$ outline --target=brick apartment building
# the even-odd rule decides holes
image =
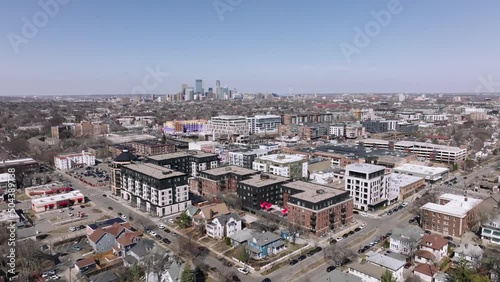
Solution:
[[[200,172],[198,177],[189,179],[190,190],[194,193],[207,197],[215,197],[220,191],[229,191],[236,192],[237,188],[237,183],[240,181],[245,180],[258,173],[258,171],[236,166],[226,166]]]
[[[438,233],[455,237],[459,237],[469,230],[471,226],[476,224],[478,210],[478,206],[483,200],[452,194],[444,194],[439,197],[438,203],[428,203],[421,207],[423,228]]]
[[[94,136],[106,134],[110,134],[110,129],[109,124],[105,124],[101,122],[93,122],[83,121],[79,123],[64,123],[58,126],[51,126],[51,132],[52,138],[59,139],[65,137],[71,137],[69,136],[75,137]]]
[[[260,209],[260,204],[264,202],[280,206],[283,206],[283,195],[281,185],[292,180],[289,178],[275,175],[265,174],[257,174],[259,175],[254,175],[247,179],[237,182],[237,193],[244,207],[255,209]]]
[[[176,149],[174,144],[163,144],[155,142],[134,142],[130,144],[129,143],[129,147],[133,148],[138,156],[148,156],[166,154],[173,153],[177,150]]]
[[[165,154],[148,156],[147,161],[154,164],[165,167],[185,173],[190,177],[197,177],[200,171],[202,171],[219,167],[220,163],[219,159],[217,154],[208,153],[200,152],[177,152],[175,153]]]
[[[333,188],[326,186],[300,181],[281,184],[283,191],[283,205],[288,211],[288,221],[297,224],[307,230],[309,230],[317,236],[322,236],[331,231],[338,230],[338,228],[351,222],[353,218],[353,200],[350,196],[348,191]]]

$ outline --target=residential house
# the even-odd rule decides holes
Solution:
[[[500,243],[500,215],[497,216],[497,217],[481,225],[481,239],[486,240],[491,243],[499,245]]]
[[[130,238],[141,236],[141,232],[134,232],[130,231],[127,227],[122,225],[118,223],[114,223],[111,227],[104,229],[99,228],[94,231],[91,235],[87,236],[89,243],[93,248],[96,253],[106,252],[113,249],[115,247],[117,239],[123,236],[127,233],[132,233],[131,235],[127,235],[127,239],[124,239],[123,243],[127,243],[128,245],[128,240],[134,240]]]
[[[276,254],[286,249],[285,245],[280,236],[268,231],[260,233],[255,232],[250,240],[247,241],[247,246],[250,253],[252,257],[263,258],[269,255]]]
[[[104,229],[106,229],[112,226],[113,226],[113,224],[117,223],[126,227],[126,228],[130,228],[130,224],[119,217],[114,218],[103,221],[97,222],[96,223],[87,225],[86,229],[87,231],[87,236],[90,236],[93,232],[99,228]]]
[[[200,208],[199,212],[193,216],[192,215],[193,223],[198,224],[206,224],[206,222],[210,221],[216,217],[220,216],[221,215],[229,214],[230,212],[226,204],[224,203],[220,203],[218,204],[214,204],[205,206]]]
[[[195,215],[200,211],[200,208],[197,207],[192,205],[188,205],[185,211],[183,212],[187,213],[185,214],[191,217],[191,218]]]
[[[419,247],[419,251],[417,251],[416,259],[417,261],[419,253],[424,255],[423,257],[427,256],[428,258],[430,252],[433,259],[435,259],[438,263],[443,257],[447,256],[448,248],[448,241],[441,236],[437,234],[425,234],[420,242]],[[426,251],[428,253],[422,253]],[[422,262],[425,263],[430,263],[428,262]]]
[[[119,281],[118,277],[112,272],[108,270],[100,273],[89,278],[90,282],[115,282]]]
[[[414,225],[410,225],[404,229],[400,228],[397,228],[393,230],[392,234],[389,239],[390,243],[390,249],[391,251],[407,255],[410,254],[418,248],[418,245],[424,234],[424,231],[419,227]]]
[[[453,258],[453,261],[458,262],[456,261],[464,260],[471,264],[475,265],[481,261],[483,253],[483,251],[479,246],[471,244],[460,244],[459,246],[454,249],[455,255]]]
[[[116,240],[116,243],[114,247],[113,245],[113,251],[114,255],[119,256],[125,256],[132,247],[137,244],[137,243],[141,238],[142,233],[140,232],[129,232],[124,234]]]
[[[76,262],[74,268],[80,273],[82,273],[96,268],[96,264],[97,266],[95,259],[91,257],[81,260]]]
[[[438,273],[439,269],[438,269],[434,266],[431,264],[427,264],[423,263],[416,266],[413,272],[415,276],[419,277],[422,282],[434,282],[435,278]]]
[[[383,268],[390,271],[395,279],[398,281],[404,281],[403,274],[403,273],[405,262],[400,260],[396,259],[377,253],[368,253],[366,259],[366,261],[372,264]]]
[[[184,264],[183,263],[179,263],[175,261],[171,261],[164,266],[165,270],[164,271],[161,275],[158,275],[158,273],[150,273],[149,272],[147,281],[150,282],[176,282],[181,281],[181,275],[184,268]]]
[[[386,269],[383,268],[365,261],[361,261],[363,262],[356,262],[348,264],[348,273],[358,277],[362,279],[363,282],[380,282],[380,280],[381,276],[385,273]]]
[[[224,214],[215,218],[206,224],[206,232],[208,236],[217,239],[222,239],[232,235],[236,232],[242,230],[242,222],[240,217],[236,214]]]
[[[243,229],[245,230],[238,231],[228,237],[231,241],[231,245],[235,247],[242,245],[246,245],[247,242],[253,238],[253,235],[254,231],[250,229]]]
[[[340,270],[336,269],[334,270],[326,273],[318,279],[315,281],[320,282],[362,282],[364,281],[360,278],[352,274],[348,273],[341,272]]]
[[[141,239],[131,248],[130,248],[128,252],[124,258],[124,265],[126,266],[130,266],[136,264],[141,264],[146,256],[153,251],[155,244],[153,240],[145,239]]]

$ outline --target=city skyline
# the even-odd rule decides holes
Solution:
[[[217,93],[216,81],[220,80],[231,89],[235,88],[242,93],[291,93],[447,93],[498,92],[500,76],[499,56],[496,47],[500,41],[494,34],[500,21],[495,14],[500,5],[494,1],[473,2],[429,1],[317,1],[313,3],[298,1],[281,2],[243,1],[222,11],[211,2],[184,3],[176,1],[159,2],[120,1],[120,13],[115,13],[117,3],[109,1],[62,1],[50,0],[21,2],[9,0],[0,3],[0,15],[5,23],[0,27],[1,41],[0,95],[80,95],[103,94],[171,94],[179,92],[179,85],[186,82],[197,91],[194,81],[201,78],[205,82],[203,93],[210,87]],[[32,24],[37,31],[26,34]],[[57,9],[45,3],[57,3]]]

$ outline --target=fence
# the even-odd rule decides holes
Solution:
[[[309,242],[309,244],[287,255],[269,263],[270,264],[265,265],[259,269],[262,271],[268,270],[270,269],[276,264],[278,264],[289,259],[289,258],[301,253],[306,249],[314,246],[312,245]]]

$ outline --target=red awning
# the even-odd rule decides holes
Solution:
[[[45,205],[44,204],[44,208],[47,208],[49,206]]]
[[[265,206],[266,210],[267,210],[271,208],[272,206],[273,205],[269,203]]]
[[[266,202],[262,202],[260,205],[261,208],[263,208],[267,206],[269,204]]]
[[[49,207],[54,207],[54,204],[49,204]]]
[[[66,201],[61,201],[63,202],[59,202],[58,205],[60,206],[64,205],[68,205],[68,202]]]
[[[287,214],[288,210],[286,208],[281,211],[282,215],[283,215]]]
[[[84,199],[82,198],[78,198],[78,201],[82,201]]]

